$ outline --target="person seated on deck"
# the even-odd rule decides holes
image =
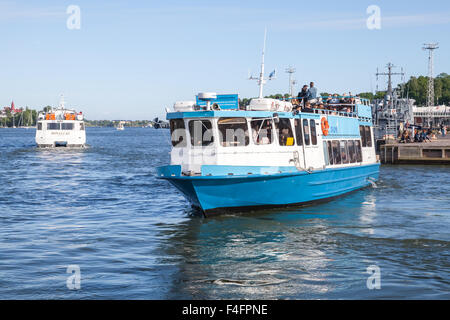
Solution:
[[[310,113],[314,112],[311,106],[311,103],[310,102],[306,102],[304,108],[302,108],[302,112],[312,112]]]
[[[426,128],[425,130],[424,128],[421,134],[422,140],[424,142],[431,142],[431,141],[428,136]]]
[[[303,89],[299,92],[297,97],[301,105],[304,106],[306,101],[308,97],[308,87],[309,86],[305,85],[301,88]]]
[[[332,99],[333,99],[332,95],[330,93],[327,97],[326,102],[328,104],[330,104]]]
[[[408,130],[404,130],[402,133],[400,141],[400,143],[406,143],[411,142],[411,141]]]
[[[316,106],[317,110],[318,108],[320,113],[325,113],[325,108],[323,103],[320,103]]]
[[[420,142],[424,141],[422,139],[422,137],[419,132],[418,129],[415,129],[414,140],[414,142]]]
[[[339,99],[338,94],[333,94],[333,96],[331,100],[328,102],[331,104],[338,104],[340,103]]]

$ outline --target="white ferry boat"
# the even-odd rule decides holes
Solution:
[[[157,168],[157,177],[168,181],[181,191],[192,205],[201,209],[206,215],[218,212],[293,205],[302,205],[331,199],[373,184],[378,178],[380,164],[376,157],[373,136],[371,107],[368,100],[352,96],[336,97],[321,97],[322,103],[307,109],[296,109],[296,99],[280,100],[263,98],[262,87],[265,82],[263,61],[259,80],[260,90],[259,98],[253,99],[245,109],[240,108],[237,94],[218,95],[214,93],[199,93],[195,101],[175,102],[173,111],[168,111],[166,117],[170,122],[172,148],[170,164]]]
[[[64,101],[62,98],[59,107],[38,114],[38,119],[36,127],[36,135],[35,139],[38,147],[46,148],[55,147],[86,147],[86,137],[84,119],[82,112],[77,112],[72,109],[66,109],[64,105]]]

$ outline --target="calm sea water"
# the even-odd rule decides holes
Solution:
[[[37,150],[34,144],[34,129],[0,129],[0,299],[373,299],[450,299],[450,166],[382,166],[378,185],[321,205],[285,210],[265,210],[207,218],[192,210],[181,195],[166,182],[154,179],[154,168],[169,162],[169,134],[167,130],[127,128],[122,133],[110,128],[88,128],[87,133],[89,148],[85,150]],[[80,267],[81,279],[79,290],[69,290],[66,281],[72,275],[66,272],[69,264]],[[381,288],[368,290],[368,266],[377,266],[380,271]]]

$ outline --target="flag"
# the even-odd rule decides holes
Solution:
[[[275,76],[275,70],[273,71],[269,74],[269,78],[271,78]]]

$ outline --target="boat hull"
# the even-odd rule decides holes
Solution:
[[[187,199],[195,206],[200,208],[206,215],[221,212],[250,209],[262,207],[280,207],[292,205],[303,205],[328,200],[370,185],[379,178],[379,163],[375,164],[317,170],[310,173],[303,171],[291,170],[287,172],[278,169],[276,173],[239,175],[203,176],[187,176],[177,175],[169,170],[177,169],[172,166],[160,167],[158,177],[166,179],[184,194]],[[239,172],[251,171],[248,167]]]

